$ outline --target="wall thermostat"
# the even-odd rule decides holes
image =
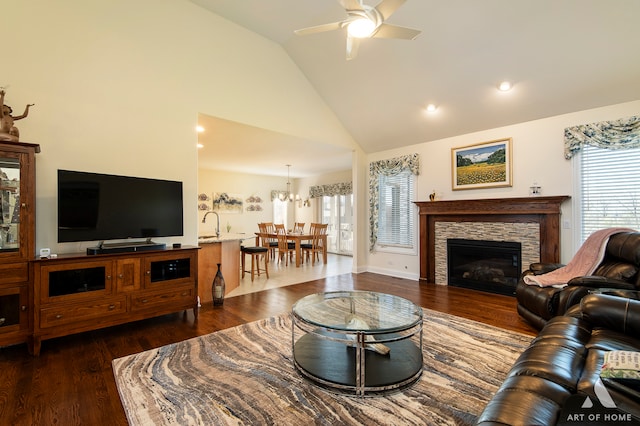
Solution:
[[[45,258],[50,256],[51,252],[50,248],[44,248],[40,249],[40,256],[41,258]]]

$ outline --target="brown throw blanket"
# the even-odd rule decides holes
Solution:
[[[544,287],[552,286],[559,288],[565,287],[568,281],[574,277],[587,276],[592,274],[601,262],[604,256],[607,243],[610,236],[622,232],[635,232],[634,230],[626,228],[606,228],[592,233],[583,244],[570,262],[565,266],[545,274],[539,275],[528,275],[522,278],[526,284]]]

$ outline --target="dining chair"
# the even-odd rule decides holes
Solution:
[[[324,243],[328,224],[324,224],[314,223],[312,227],[312,238],[311,243],[307,243],[301,244],[301,248],[308,262],[310,256],[311,258],[312,265],[314,265],[317,258],[319,261],[319,255],[324,253],[325,248]]]
[[[271,222],[263,222],[263,224],[265,227],[268,233],[275,233],[275,225]]]
[[[313,240],[312,239],[308,239],[308,240],[301,241],[301,248],[304,252],[304,249],[310,250],[312,247]],[[309,234],[313,235],[316,230],[317,226],[323,224],[319,223],[312,222],[310,223]],[[303,255],[301,260],[304,260],[305,256],[304,257]],[[308,252],[307,255],[308,257]]]
[[[278,224],[275,224],[278,244],[278,263],[285,259],[285,266],[288,266],[289,260],[290,258],[291,260],[295,251],[295,243],[288,241],[286,230],[284,225],[279,226]]]
[[[277,238],[261,236],[261,246],[268,249],[268,254],[267,258],[275,259],[276,255],[276,250],[278,246]],[[263,234],[275,234],[275,228],[273,222],[264,222],[259,224],[258,222],[259,232]]]
[[[305,223],[297,222],[295,222],[293,230],[294,233],[303,234],[304,230]]]

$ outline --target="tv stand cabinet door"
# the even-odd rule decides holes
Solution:
[[[121,259],[116,262],[116,288],[117,293],[130,292],[140,290],[141,284],[141,258],[132,257],[131,258]]]
[[[78,301],[109,296],[112,294],[112,286],[113,264],[112,260],[84,261],[64,261],[48,260],[39,263],[35,274],[36,278],[36,284],[38,288],[37,301],[40,305]]]
[[[149,255],[144,258],[144,288],[148,290],[166,288],[171,288],[183,284],[189,284],[193,285],[197,278],[197,252],[194,250],[184,250],[167,254]]]

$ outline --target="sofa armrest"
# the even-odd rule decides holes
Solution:
[[[568,309],[575,305],[579,305],[583,297],[587,295],[593,291],[593,288],[588,286],[566,286],[560,293],[558,297],[558,307],[557,314],[562,315],[566,313]]]
[[[535,275],[539,275],[547,273],[560,268],[566,265],[558,263],[545,263],[539,262],[530,264],[529,269],[530,272]]]
[[[635,290],[635,286],[631,283],[613,278],[602,277],[598,275],[588,275],[590,276],[572,278],[567,284],[571,286],[576,286],[594,288],[617,288],[625,290]]]
[[[640,386],[637,382],[637,380],[631,379],[619,379],[603,378],[602,380],[605,385],[614,389],[619,392],[624,394],[629,397],[636,400],[640,401]]]
[[[632,284],[625,281],[601,276],[584,276],[578,277],[572,279],[568,282],[568,286],[579,286],[591,288],[612,288],[630,290],[634,290],[635,286]]]
[[[640,301],[616,296],[595,293],[584,296],[580,303],[580,310],[582,314],[582,318],[590,322],[593,327],[599,327],[621,332],[628,335],[635,336],[640,335]]]

